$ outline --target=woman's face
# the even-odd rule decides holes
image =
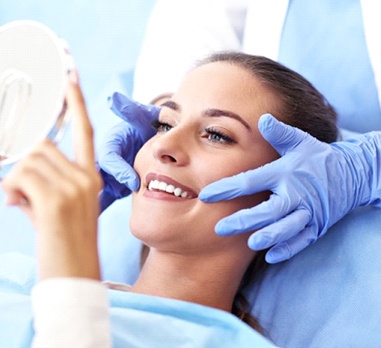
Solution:
[[[263,139],[258,130],[258,119],[264,113],[272,111],[274,96],[268,91],[245,69],[223,62],[205,64],[188,73],[177,91],[170,100],[163,104],[159,119],[157,134],[142,147],[135,160],[135,168],[141,180],[141,188],[133,194],[133,205],[130,226],[133,233],[146,244],[152,247],[169,251],[190,253],[220,251],[224,248],[232,248],[235,242],[240,248],[247,243],[248,233],[230,237],[221,237],[215,234],[214,226],[220,219],[242,209],[251,207],[268,198],[267,192],[216,203],[202,203],[197,196],[205,186],[220,179],[261,166],[277,158],[277,152]]]

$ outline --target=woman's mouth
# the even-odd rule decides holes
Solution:
[[[166,182],[157,180],[153,180],[151,181],[150,181],[148,186],[148,190],[152,191],[157,190],[172,194],[176,196],[177,197],[186,198],[188,197],[188,193],[187,191],[183,191],[182,189],[171,184],[167,184]]]
[[[180,198],[185,199],[189,199],[196,198],[197,194],[191,189],[166,176],[162,175],[158,175],[151,173],[146,176],[147,183],[147,189],[152,192],[162,192]]]

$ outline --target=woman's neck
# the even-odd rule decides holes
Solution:
[[[225,254],[204,256],[196,255],[181,255],[169,252],[163,252],[153,249],[151,249],[137,282],[133,286],[131,290],[133,292],[156,296],[176,299],[200,304],[228,311],[230,312],[232,307],[233,301],[247,264],[240,265],[237,263],[242,262],[242,258],[236,257],[233,259]]]

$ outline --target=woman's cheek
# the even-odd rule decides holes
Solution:
[[[146,162],[148,153],[147,144],[145,144],[138,152],[135,157],[133,167],[135,171],[138,175],[141,180],[141,175],[143,168],[142,168],[144,163]]]

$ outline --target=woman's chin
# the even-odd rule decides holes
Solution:
[[[130,231],[133,236],[141,241],[145,244],[150,246],[154,246],[169,238],[168,233],[170,232],[169,227],[162,223],[159,223],[153,216],[142,215],[132,213],[130,220]]]

